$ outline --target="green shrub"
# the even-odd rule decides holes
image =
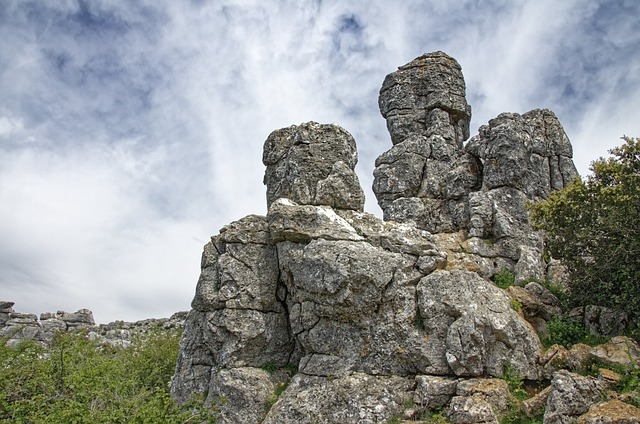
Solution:
[[[169,383],[174,372],[178,351],[179,331],[158,333],[134,340],[130,349],[97,344],[81,333],[58,333],[48,350],[28,340],[13,348],[7,347],[4,340],[0,340],[0,422],[27,423],[181,423],[198,416],[197,422],[214,422],[212,410],[198,401],[180,408],[169,395]]]
[[[596,336],[592,334],[585,328],[583,324],[572,319],[565,315],[553,316],[547,323],[549,332],[549,336],[542,341],[546,348],[552,345],[558,344],[568,348],[577,343],[583,343],[591,346],[595,346],[604,343],[607,339],[602,337]]]
[[[492,279],[496,286],[502,289],[506,289],[507,288],[515,283],[515,275],[511,272],[507,270],[502,270],[493,276]]]
[[[544,201],[532,206],[532,217],[537,228],[544,230],[548,237],[548,246],[552,256],[562,261],[569,271],[569,295],[573,306],[599,305],[626,311],[634,319],[638,319],[640,308],[640,196],[640,139],[622,137],[626,143],[609,151],[613,157],[595,160],[591,166],[592,174],[584,181],[577,179],[569,186],[554,192]]]

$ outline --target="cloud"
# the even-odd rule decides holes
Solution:
[[[640,134],[634,111],[638,109],[639,31],[637,2],[474,1],[291,1],[224,0],[213,2],[142,1],[133,3],[120,0],[43,2],[9,0],[0,13],[0,38],[5,48],[0,50],[0,219],[0,291],[20,309],[34,312],[89,307],[100,321],[161,316],[188,307],[196,283],[201,246],[224,225],[247,214],[266,212],[261,145],[274,129],[312,120],[339,124],[355,136],[359,151],[358,173],[367,195],[366,210],[379,213],[371,188],[374,159],[392,145],[376,102],[384,75],[425,52],[443,50],[461,62],[473,111],[472,132],[502,111],[523,112],[541,106],[555,110],[573,142],[578,166],[584,174],[589,162],[619,142],[618,136]]]

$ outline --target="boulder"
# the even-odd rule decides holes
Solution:
[[[456,395],[458,380],[450,377],[421,375],[415,377],[417,385],[413,399],[415,404],[420,405],[423,409],[430,410],[436,410],[443,407],[449,403],[452,397]]]
[[[499,424],[498,417],[489,403],[480,394],[468,397],[464,396],[455,396],[451,401],[447,414],[450,424],[467,424],[472,423],[495,424]]]
[[[360,373],[355,373],[338,378],[331,378],[298,374],[294,376],[291,383],[266,415],[263,424],[282,424],[315,423],[321,424],[338,423],[366,423],[370,424],[388,422],[392,417],[400,415],[406,403],[411,399],[412,381],[398,376],[376,376]]]
[[[592,334],[606,337],[621,336],[625,331],[629,322],[628,313],[601,306],[588,305],[584,309],[584,320],[585,328]]]
[[[349,133],[337,125],[326,125],[310,122],[274,131],[268,137],[264,145],[263,163],[267,166],[263,182],[267,188],[267,205],[269,206],[279,198],[287,198],[299,204],[326,205],[338,209],[346,209],[363,210],[364,194],[354,170],[357,162],[357,155],[355,141]]]
[[[500,289],[472,272],[438,270],[421,280],[417,287],[417,299],[420,316],[424,317],[424,328],[429,337],[428,346],[431,362],[428,372],[439,375],[474,376],[490,375],[501,377],[507,364],[517,374],[530,379],[538,379],[538,370],[537,361],[542,349],[540,342],[534,330],[518,314],[511,306],[510,298]]]
[[[471,116],[471,109],[466,100],[465,85],[460,66],[456,60],[441,51],[422,55],[406,65],[399,67],[397,71],[386,76],[380,91],[379,100],[380,111],[385,119],[394,145],[404,141],[409,135],[418,134],[429,136],[436,132],[453,144],[459,145],[469,137],[469,124]]]
[[[265,414],[269,407],[269,401],[275,390],[275,384],[271,381],[268,373],[262,369],[238,367],[238,368],[219,369],[212,372],[207,401],[221,410],[216,418],[216,423],[227,424],[237,423],[256,424],[262,423]]]
[[[619,336],[613,338],[607,342],[598,346],[592,348],[589,353],[591,358],[596,360],[601,363],[612,366],[629,367],[640,367],[640,347],[637,342],[625,336]]]
[[[500,416],[506,413],[509,408],[509,402],[513,399],[506,381],[501,379],[489,378],[476,378],[463,380],[458,383],[456,393],[458,396],[469,397],[478,396],[485,400],[491,407],[496,416]]]
[[[573,373],[564,370],[560,370],[555,374],[551,383],[552,389],[548,396],[546,409],[544,415],[544,424],[566,424],[573,423],[578,417],[587,412],[592,405],[600,401],[603,397],[602,389],[594,378]]]
[[[414,417],[425,410],[447,407],[451,422],[495,422],[507,411],[510,394],[502,377],[506,370],[531,380],[557,374],[562,364],[573,364],[568,351],[559,349],[542,357],[541,342],[526,317],[540,327],[558,311],[559,301],[538,283],[510,289],[513,299],[489,280],[500,272],[512,272],[519,283],[544,278],[550,272],[544,257],[544,236],[529,224],[528,205],[569,183],[576,174],[571,159],[571,146],[555,115],[546,109],[520,114],[504,114],[489,122],[465,147],[471,115],[460,65],[443,52],[423,55],[387,76],[380,91],[379,103],[393,146],[376,160],[373,187],[385,219],[363,212],[364,197],[354,170],[358,158],[354,139],[341,127],[310,122],[273,131],[264,143],[263,158],[268,211],[266,217],[251,215],[229,224],[205,246],[192,309],[186,320],[171,394],[182,404],[198,393],[208,393],[210,402],[221,396],[230,401],[221,410],[222,422],[326,422],[384,422],[397,417]],[[263,365],[297,370],[286,389],[274,397],[278,383],[259,368]],[[415,408],[405,405],[413,399]]]
[[[585,413],[577,418],[576,424],[599,424],[603,423],[612,424],[636,424],[640,423],[640,409],[627,403],[615,399],[609,401],[595,404]]]

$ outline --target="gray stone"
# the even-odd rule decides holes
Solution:
[[[14,302],[4,301],[0,301],[0,312],[13,312],[12,307],[13,307],[15,303]]]
[[[532,318],[538,317],[546,321],[552,318],[553,316],[558,315],[562,312],[559,300],[539,283],[531,282],[524,287],[516,286],[511,286],[507,289],[507,293],[521,304],[523,314],[530,323]]]
[[[465,85],[460,66],[455,60],[442,52],[434,52],[417,58],[386,77],[380,90],[379,103],[380,110],[385,119],[394,144],[398,144],[411,134],[431,135],[429,130],[434,129],[440,134],[447,137],[448,141],[460,145],[469,135],[469,124],[471,116],[471,108],[466,102]]]
[[[55,318],[49,318],[51,319],[41,320],[41,325],[43,329],[48,332],[63,331],[67,330],[67,323],[61,319]]]
[[[435,410],[443,407],[448,404],[456,392],[458,380],[449,377],[431,376],[420,375],[415,377],[417,385],[414,395],[413,401],[417,404],[428,410]]]
[[[529,282],[524,288],[527,292],[534,300],[536,304],[534,316],[539,316],[546,320],[550,320],[553,316],[561,314],[562,310],[560,300],[542,285],[536,282]]]
[[[263,422],[265,424],[281,424],[316,423],[320,424],[339,423],[355,423],[370,424],[388,422],[392,417],[400,415],[407,401],[411,399],[412,380],[394,376],[375,376],[359,373],[353,374],[337,378],[316,377],[298,374],[293,377],[292,382],[269,411]]]
[[[501,379],[482,378],[462,380],[458,383],[456,393],[459,396],[469,397],[478,396],[485,400],[491,407],[494,413],[498,416],[505,414],[509,408],[509,401],[513,399],[506,381]]]
[[[459,376],[502,376],[505,367],[508,363],[513,371],[526,378],[537,379],[538,375],[537,360],[541,352],[541,344],[534,330],[512,309],[509,298],[503,291],[474,273],[462,271],[436,271],[420,281],[417,287],[419,313],[424,317],[425,332],[429,335],[430,373],[441,375],[453,374]]]
[[[264,182],[267,187],[267,205],[269,206],[279,198],[287,198],[299,204],[325,205],[341,209],[363,210],[364,194],[354,170],[357,162],[357,155],[355,142],[349,133],[337,125],[326,125],[310,122],[297,126],[293,126],[272,132],[267,139],[264,146],[263,162],[267,168],[265,173]]]
[[[595,379],[591,377],[578,375],[564,370],[556,372],[551,383],[552,389],[548,397],[546,409],[544,415],[544,424],[567,424],[572,423],[581,415],[588,411],[590,406],[600,401],[603,396],[602,392]]]
[[[462,396],[455,396],[451,401],[447,415],[451,424],[467,424],[474,423],[499,424],[498,418],[489,403],[481,395],[475,395],[470,397]]]
[[[536,109],[522,115],[511,113],[504,113],[489,121],[488,125],[480,126],[479,135],[472,138],[466,147],[467,151],[479,158],[483,163],[483,188],[487,190],[499,187],[508,186],[523,192],[530,199],[547,197],[552,189],[559,189],[571,183],[578,174],[571,160],[572,154],[571,145],[561,125],[552,111],[545,109]],[[561,157],[569,160],[560,160]]]
[[[205,312],[194,310],[190,311],[185,323],[183,334],[180,343],[179,355],[176,366],[176,371],[171,383],[171,395],[178,403],[184,403],[196,398],[209,391],[212,369],[215,364],[214,357],[208,344],[209,332]]]
[[[66,323],[68,327],[90,327],[96,325],[93,316],[92,311],[85,309],[81,309],[73,313],[62,311],[58,311],[55,316]]]
[[[616,310],[601,306],[589,305],[585,307],[584,314],[584,321],[585,327],[590,333],[605,337],[610,337],[622,335],[626,330],[629,320],[628,316],[625,312]]]
[[[268,212],[266,217],[252,215],[227,225],[205,246],[192,309],[186,321],[171,395],[182,403],[198,393],[208,392],[210,402],[222,396],[230,402],[222,410],[222,422],[259,422],[266,413],[265,423],[312,422],[381,422],[449,404],[451,422],[495,422],[507,409],[508,392],[505,382],[485,377],[502,377],[506,369],[530,380],[552,375],[563,364],[576,367],[590,352],[558,350],[541,358],[542,347],[533,327],[513,307],[512,299],[488,280],[501,271],[513,272],[518,282],[544,278],[550,271],[543,259],[544,235],[531,229],[528,205],[567,185],[576,174],[569,141],[552,111],[536,110],[523,115],[504,114],[489,122],[468,144],[470,115],[460,64],[440,51],[420,57],[385,78],[378,102],[391,136],[393,146],[376,160],[373,188],[386,220],[362,212],[364,197],[354,170],[357,159],[355,140],[339,126],[308,123],[275,131],[266,139],[263,156]],[[540,285],[510,289],[530,320],[546,320],[558,310],[557,300]],[[279,399],[273,399],[274,380],[257,368],[268,362],[277,367],[294,366],[299,370]],[[406,401],[414,399],[416,410],[404,411]],[[478,377],[460,382],[459,377]]]
[[[262,369],[237,367],[237,368],[216,370],[212,372],[207,401],[220,409],[220,413],[216,418],[216,423],[227,424],[243,423],[252,424],[261,423],[265,414],[269,407],[268,403],[274,392],[275,387],[268,373]]]
[[[298,205],[287,199],[281,198],[274,202],[269,209],[268,218],[270,235],[272,243],[287,241],[302,243],[307,243],[314,239],[360,241],[364,240],[351,225],[330,207],[324,206]]]
[[[493,246],[491,254],[455,255],[449,269],[467,269],[475,271],[487,278],[495,274],[498,262],[514,273],[518,282],[544,279],[549,271],[543,259],[544,238],[542,234],[533,230],[529,222],[528,202],[546,198],[552,191],[565,187],[578,175],[572,161],[571,144],[555,115],[547,109],[537,109],[521,115],[512,113],[501,114],[480,129],[480,134],[472,138],[464,149],[462,143],[468,135],[468,121],[471,112],[464,100],[464,81],[458,64],[442,52],[422,56],[387,76],[380,93],[379,104],[392,138],[393,147],[376,160],[373,189],[386,220],[408,223],[433,233],[465,231],[468,237],[486,240]]]

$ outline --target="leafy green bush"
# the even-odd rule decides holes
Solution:
[[[502,270],[493,276],[492,279],[496,286],[502,289],[506,289],[507,288],[515,283],[515,275],[511,272],[507,270]]]
[[[136,339],[131,347],[123,348],[106,345],[97,345],[83,334],[75,333],[58,333],[48,350],[28,340],[13,348],[7,347],[4,340],[0,340],[0,422],[23,423],[183,423],[194,419],[194,414],[198,414],[197,422],[214,422],[210,410],[197,403],[179,407],[169,395],[169,383],[173,374],[178,352],[179,332],[152,334],[145,338]]]
[[[559,315],[551,318],[547,323],[549,332],[549,336],[543,340],[543,344],[547,347],[556,344],[569,348],[573,345],[579,343],[583,343],[591,346],[595,346],[600,344],[606,342],[606,338],[601,337],[591,334],[582,323],[574,320],[565,315]]]
[[[599,305],[622,310],[637,318],[640,310],[640,224],[640,139],[623,137],[625,144],[610,151],[612,157],[595,161],[591,166],[592,173],[584,182],[578,179],[566,188],[552,193],[545,201],[532,206],[532,217],[537,227],[545,231],[548,236],[548,246],[553,257],[562,260],[569,270],[571,303],[576,306]]]

